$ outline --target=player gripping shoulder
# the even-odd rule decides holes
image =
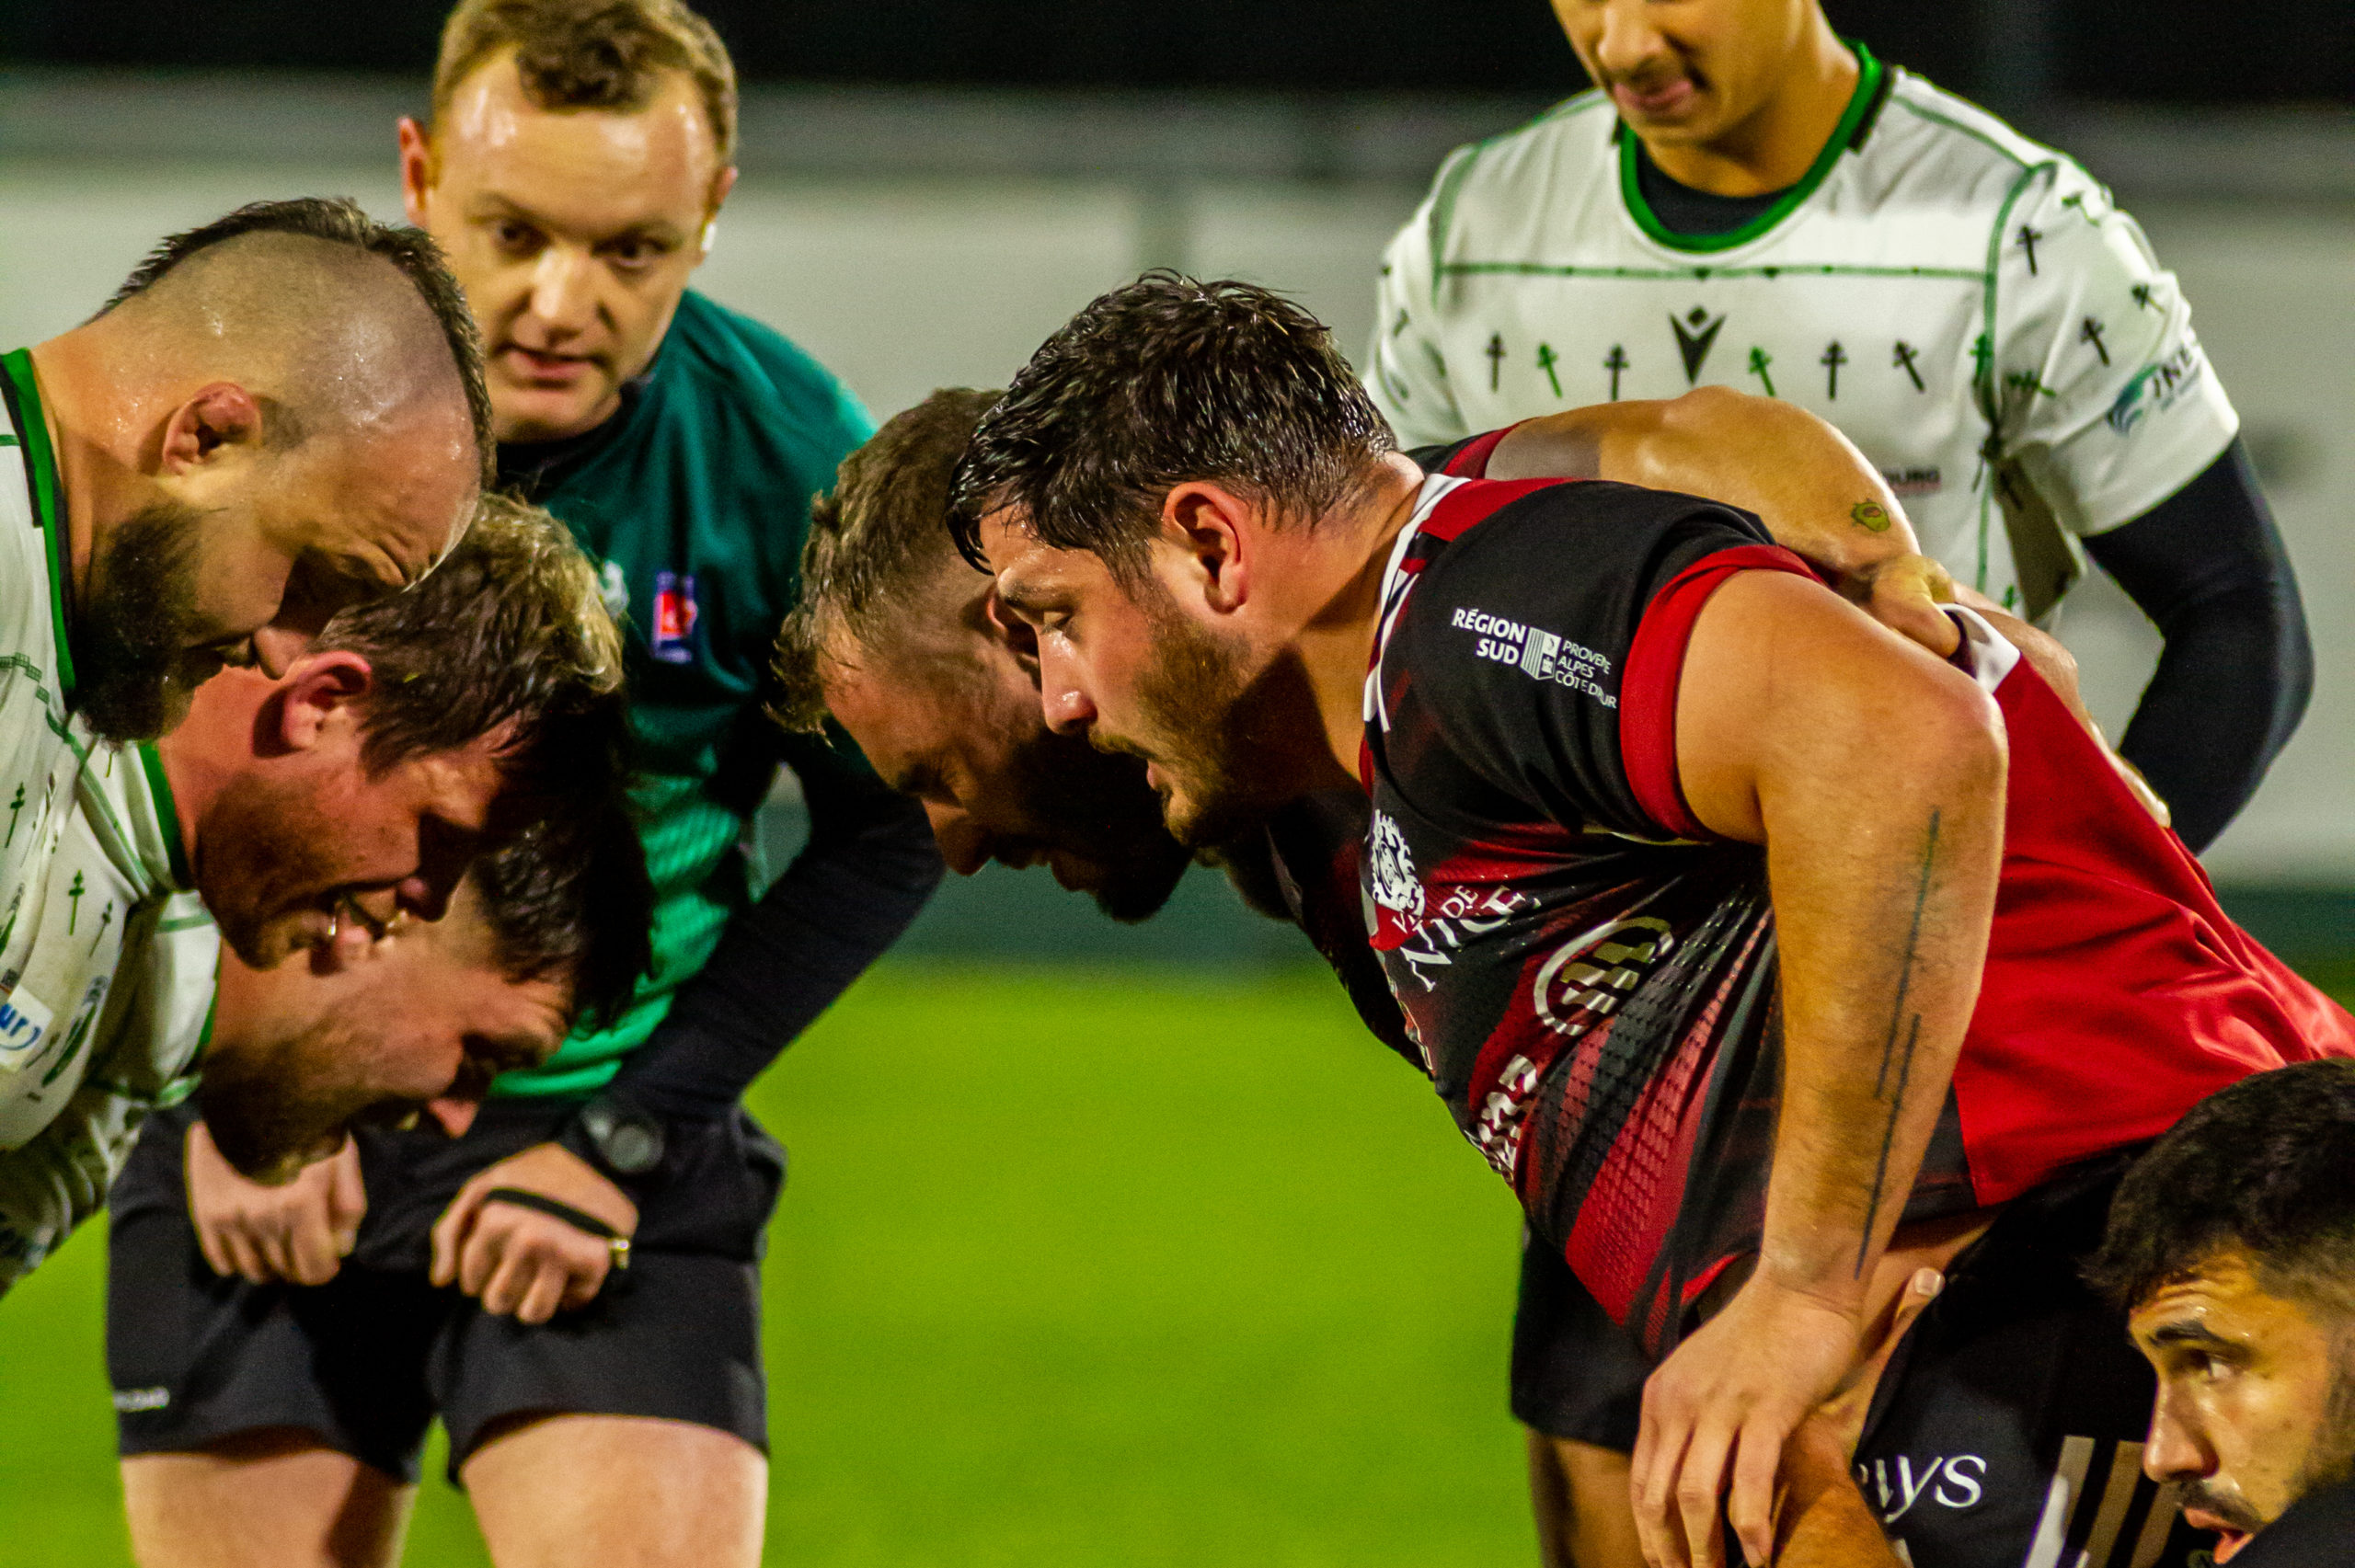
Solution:
[[[2192,328],[2187,301],[2134,223],[2077,163],[1832,32],[1815,0],[1580,0],[1556,8],[1596,87],[1517,131],[1456,151],[1386,253],[1366,383],[1406,446],[1449,442],[1568,406],[1722,384],[1797,403],[1837,425],[1901,497],[1926,551],[1963,582],[2032,620],[2051,610],[2090,555],[2150,613],[2166,638],[2166,654],[2120,747],[2169,803],[2186,842],[2203,849],[2246,800],[2303,711],[2313,667],[2292,570],[2235,438],[2239,421]]]
[[[783,1174],[782,1152],[738,1105],[752,1081],[912,920],[940,870],[921,815],[818,736],[786,740],[764,715],[769,640],[792,601],[809,502],[869,427],[851,395],[783,337],[684,288],[733,180],[733,70],[710,27],[675,0],[466,2],[451,15],[436,74],[433,125],[400,128],[408,210],[447,251],[483,333],[501,482],[553,511],[591,555],[627,634],[641,829],[656,898],[651,973],[619,1022],[573,1037],[542,1067],[501,1077],[471,1128],[454,1140],[431,1126],[359,1137],[367,1209],[350,1262],[311,1305],[277,1288],[202,1277],[196,1288],[251,1299],[251,1344],[218,1345],[213,1396],[137,1422],[142,1553],[187,1551],[204,1527],[200,1500],[275,1514],[289,1554],[315,1551],[332,1520],[386,1548],[397,1539],[427,1422],[438,1413],[496,1561],[542,1561],[594,1539],[609,1553],[701,1564],[758,1560],[767,1477],[757,1260]],[[754,887],[741,844],[781,761],[793,767],[810,811],[809,844],[766,892]],[[307,1430],[332,1495],[279,1485],[269,1469],[216,1457],[240,1432],[285,1425]],[[308,1336],[319,1347],[367,1341],[373,1323],[420,1302],[415,1331],[369,1368],[321,1349],[295,1359],[261,1353],[275,1335]],[[190,1455],[213,1466],[208,1491],[175,1493]],[[418,1397],[373,1398],[388,1376]]]

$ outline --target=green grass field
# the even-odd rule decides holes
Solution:
[[[878,1564],[1486,1564],[1533,1561],[1518,1437],[1503,1405],[1517,1219],[1509,1193],[1458,1139],[1427,1085],[1364,1035],[1328,977],[1306,970],[1226,982],[1164,971],[949,968],[901,960],[865,980],[760,1083],[752,1104],[793,1150],[794,1177],[773,1229],[767,1287],[773,1470],[770,1560],[799,1568]],[[0,1564],[108,1565],[126,1562],[102,1359],[103,1238],[94,1227],[0,1305]],[[486,1561],[462,1496],[441,1482],[435,1456],[409,1543],[410,1564],[476,1564]]]

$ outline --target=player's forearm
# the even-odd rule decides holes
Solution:
[[[1775,1568],[1896,1568],[1898,1562],[1881,1525],[1849,1472],[1845,1448],[1820,1419],[1804,1425],[1786,1447],[1781,1479],[1785,1490],[1776,1512]]]
[[[1701,614],[1689,647],[1677,714],[1678,755],[1692,808],[1714,830],[1764,845],[1776,930],[1783,1017],[1782,1096],[1761,1252],[1761,1276],[1844,1307],[1860,1303],[1878,1256],[1903,1207],[1943,1099],[1976,996],[1991,922],[2001,848],[2005,766],[2001,717],[1975,682],[1916,647],[1899,642],[1798,578],[1753,572],[1730,580]]]
[[[1487,468],[1491,478],[1592,477],[1707,497],[1756,513],[1776,541],[1836,576],[1849,576],[1919,548],[1901,506],[1879,474],[1836,429],[1810,413],[1778,401],[1708,386],[1672,400],[1634,400],[1593,406],[1529,421],[1500,441]]]

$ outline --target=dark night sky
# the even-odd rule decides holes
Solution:
[[[1099,0],[708,0],[701,8],[716,21],[749,79],[1074,86],[1490,90],[1551,94],[1576,86],[1580,75],[1541,0],[1209,0],[1180,7],[1109,6]],[[2208,0],[2056,0],[2059,87],[2067,97],[2208,103],[2355,100],[2355,5],[2349,0],[2269,0],[2264,6],[2220,6]],[[446,0],[376,0],[331,6],[298,0],[0,0],[0,60],[72,64],[327,67],[421,72],[429,65]],[[1826,0],[1836,23],[1884,54],[1964,93],[1981,86],[1976,8],[1965,0]]]

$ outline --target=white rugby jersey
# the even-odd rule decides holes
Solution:
[[[186,1093],[210,1013],[218,961],[218,933],[191,887],[167,784],[154,749],[142,745],[95,750],[68,810],[25,963],[12,993],[16,1027],[0,1033],[0,1289],[35,1265],[101,1203],[147,1112]]]
[[[53,462],[28,354],[19,350],[0,358],[0,1050],[28,1026],[13,1009],[14,992],[45,887],[47,869],[64,827],[89,739],[67,711],[74,681],[63,626],[63,594],[69,555]]]
[[[2221,455],[2238,420],[2200,347],[2174,276],[2159,267],[2138,226],[2078,164],[1856,46],[1861,78],[1846,114],[1806,177],[1751,224],[1719,236],[1672,235],[1654,216],[1637,187],[1635,141],[1599,90],[1571,98],[1521,130],[1457,150],[1385,255],[1367,383],[1406,447],[1445,442],[1564,408],[1626,397],[1671,397],[1701,383],[1724,384],[1795,402],[1835,424],[1885,474],[1927,551],[1983,592],[2041,615],[2082,568],[2075,539],[2127,522],[2174,493]]]

